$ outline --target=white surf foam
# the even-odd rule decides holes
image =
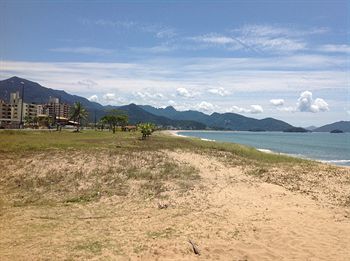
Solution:
[[[203,138],[201,138],[201,140],[206,141],[216,142],[215,141],[215,140]]]

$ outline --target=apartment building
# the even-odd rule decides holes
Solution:
[[[33,118],[38,116],[43,117],[48,116],[56,120],[64,120],[68,121],[69,115],[70,106],[64,103],[60,103],[59,98],[50,97],[49,102],[43,105],[41,104],[25,103],[20,96],[19,92],[15,92],[10,94],[10,99],[9,104],[2,100],[0,100],[0,127],[18,128],[22,119],[22,123],[26,117]],[[21,109],[23,105],[23,110]]]
[[[11,119],[11,108],[10,104],[9,104],[2,100],[0,100],[0,121],[6,121],[10,119]]]
[[[29,103],[22,102],[22,97],[21,99],[18,92],[14,93],[10,93],[10,102],[9,106],[11,107],[11,117],[10,117],[12,121],[16,121],[20,122],[22,117],[22,122],[25,117],[33,118],[37,116],[38,106],[37,104]],[[22,107],[23,105],[23,109],[22,111]]]
[[[43,109],[48,116],[55,118],[55,117],[64,118],[69,118],[69,113],[70,107],[69,105],[64,103],[60,103],[60,101],[58,98],[50,97],[49,102],[48,104],[44,105]]]

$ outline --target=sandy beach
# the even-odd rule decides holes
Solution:
[[[91,260],[328,260],[350,260],[350,169],[324,165],[296,166],[292,169],[275,166],[267,171],[257,171],[249,166],[231,161],[234,157],[231,153],[216,151],[210,153],[185,149],[162,149],[143,155],[136,151],[131,155],[120,155],[103,150],[97,151],[77,151],[66,154],[52,152],[51,157],[44,157],[44,153],[30,153],[19,158],[14,156],[6,157],[3,153],[0,160],[3,167],[0,171],[1,196],[0,249],[1,260],[43,260],[48,259]],[[122,171],[124,164],[132,159],[133,165],[141,169],[151,165],[152,161],[163,157],[182,168],[197,173],[198,177],[188,178],[170,178],[162,181],[155,194],[153,181],[134,178],[122,183],[113,183]],[[56,200],[75,191],[85,191],[95,183],[99,183],[98,196],[92,200],[80,201],[72,199],[58,202]],[[30,198],[28,192],[41,196],[28,205],[18,198]],[[29,177],[34,190],[19,189],[9,192],[14,184],[19,187],[29,186]],[[66,177],[78,172],[82,174],[73,182]],[[195,244],[201,255],[195,254],[189,240]],[[49,188],[41,185],[49,179]],[[151,191],[145,189],[153,183]],[[119,193],[108,191],[111,187]],[[60,183],[56,188],[54,182]],[[180,138],[174,138],[177,143]]]

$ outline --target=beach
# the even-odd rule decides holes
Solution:
[[[43,141],[40,145],[23,142],[22,137],[0,134],[0,163],[3,167],[0,171],[1,198],[0,245],[1,260],[42,260],[46,259],[103,260],[342,260],[348,260],[350,253],[350,169],[269,154],[233,145],[224,145],[214,142],[177,137],[172,130],[155,134],[145,141],[141,141],[136,134],[87,133],[82,135],[69,133],[58,134],[43,133],[39,135],[30,133],[24,136]],[[195,254],[190,241],[194,244],[199,253]],[[15,145],[22,146],[19,150]]]

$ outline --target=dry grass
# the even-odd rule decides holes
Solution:
[[[184,257],[193,257],[187,242],[188,237],[202,237],[202,243],[208,241],[210,237],[219,238],[220,244],[234,240],[241,240],[251,234],[253,225],[236,224],[228,232],[222,228],[232,221],[224,216],[224,212],[217,214],[223,206],[212,207],[208,202],[218,194],[209,195],[214,191],[220,193],[221,186],[238,185],[235,176],[221,177],[226,183],[216,187],[215,183],[209,184],[203,183],[200,169],[221,173],[215,166],[192,165],[169,156],[170,152],[180,152],[210,158],[229,168],[238,168],[246,175],[249,182],[256,179],[259,184],[265,182],[282,186],[290,191],[301,192],[311,198],[337,205],[350,206],[350,193],[344,197],[344,191],[350,187],[350,177],[348,169],[329,166],[303,160],[282,156],[263,153],[252,148],[234,144],[206,142],[195,139],[184,139],[157,133],[144,141],[140,140],[141,134],[118,132],[114,135],[108,132],[85,131],[81,133],[61,132],[36,132],[0,131],[0,218],[0,230],[5,229],[9,239],[3,238],[0,253],[4,260],[26,259],[57,259],[72,260],[101,259],[105,260],[122,259],[140,259],[146,253],[152,256],[166,256],[168,246],[181,250],[178,255]],[[197,225],[198,218],[205,220],[201,225],[211,227],[210,231],[203,237]],[[164,201],[170,206],[166,209],[159,209],[157,203]],[[213,182],[220,182],[213,178]]]
[[[178,180],[190,184],[191,180],[199,179],[198,170],[190,166],[171,161],[164,152],[157,152],[147,153],[135,152],[114,154],[110,151],[87,152],[71,151],[69,155],[58,152],[51,152],[49,157],[45,158],[43,154],[17,159],[8,160],[6,165],[0,170],[2,196],[6,202],[15,206],[23,206],[33,204],[82,203],[97,200],[104,196],[126,196],[130,193],[131,187],[139,187],[149,195],[158,196],[167,190],[164,182],[170,183],[176,187]]]

